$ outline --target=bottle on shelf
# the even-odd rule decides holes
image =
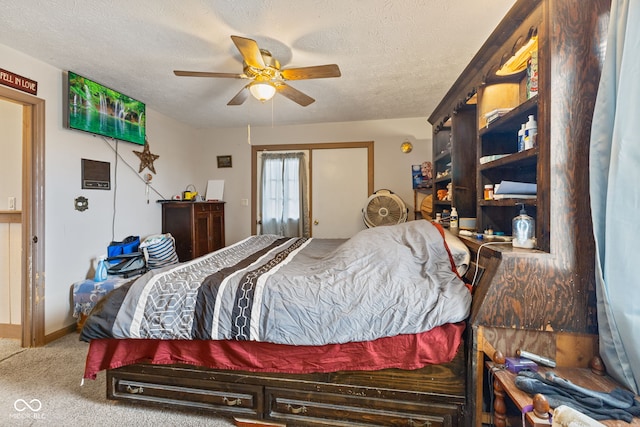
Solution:
[[[491,200],[493,199],[494,191],[494,185],[492,184],[487,184],[484,186],[484,190],[483,194],[484,200]]]
[[[536,146],[537,128],[537,123],[533,115],[529,115],[528,120],[525,124],[524,129],[524,149],[530,149]]]
[[[534,236],[535,230],[535,220],[527,214],[523,204],[521,204],[520,214],[513,219],[512,223],[513,235],[512,246],[514,247],[532,249],[535,245],[535,240]]]
[[[452,207],[450,218],[449,227],[452,229],[457,229],[458,227],[458,215],[457,211],[455,207]]]
[[[525,147],[525,124],[523,123],[518,131],[518,140],[517,138],[518,146],[518,152],[524,151]]]

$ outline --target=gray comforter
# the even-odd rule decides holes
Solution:
[[[252,340],[293,345],[318,345],[373,340],[382,337],[424,332],[445,323],[463,321],[468,315],[471,299],[469,291],[454,271],[444,241],[437,228],[427,221],[414,221],[394,226],[378,227],[362,231],[349,240],[291,239],[270,235],[254,236],[210,254],[166,269],[152,271],[113,292],[98,304],[85,323],[81,338],[85,340],[96,338],[208,339]]]

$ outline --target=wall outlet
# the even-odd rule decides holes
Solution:
[[[16,198],[14,197],[8,197],[8,210],[16,210]]]

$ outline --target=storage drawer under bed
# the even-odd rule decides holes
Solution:
[[[191,378],[169,378],[141,373],[122,372],[116,369],[107,371],[107,398],[128,401],[143,401],[153,404],[176,407],[191,408],[237,416],[257,418],[262,418],[263,399],[264,391],[262,386],[246,384],[236,384],[207,380],[199,380]]]
[[[346,426],[404,426],[457,427],[461,414],[461,406],[449,404],[434,404],[430,403],[390,400],[358,396],[327,393],[304,392],[266,387],[265,391],[267,408],[265,418],[277,421],[286,421],[292,425],[318,426],[322,425]]]

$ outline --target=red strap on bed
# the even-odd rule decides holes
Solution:
[[[453,257],[449,248],[446,241],[444,234],[444,229],[441,224],[434,221],[430,222],[437,228],[441,235],[446,249],[448,254],[452,269],[452,270],[462,281],[462,277],[458,273]],[[469,291],[469,292],[473,293],[473,288],[471,284],[465,283],[465,285]]]

